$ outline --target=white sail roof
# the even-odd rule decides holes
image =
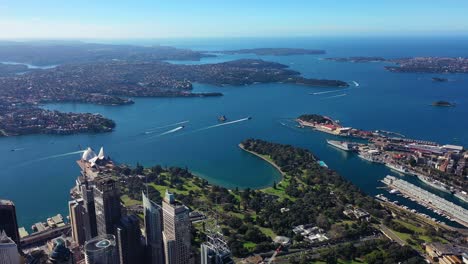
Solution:
[[[82,156],[82,160],[84,160],[89,161],[95,157],[96,157],[96,155],[94,151],[89,147],[88,147],[85,152],[84,152]]]
[[[99,152],[98,157],[100,159],[104,159],[105,157],[105,155],[103,147],[101,147]]]

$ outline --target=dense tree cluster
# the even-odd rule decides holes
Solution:
[[[242,144],[245,149],[259,154],[268,156],[274,163],[278,165],[285,174],[284,185],[287,185],[284,191],[289,197],[285,199],[270,199],[266,196],[259,196],[251,195],[250,200],[247,204],[260,205],[256,222],[261,226],[270,228],[278,234],[294,237],[298,240],[302,239],[292,234],[292,227],[303,224],[313,224],[327,231],[331,239],[338,241],[345,239],[352,239],[371,234],[375,231],[367,221],[358,221],[351,224],[342,224],[343,220],[351,220],[342,213],[348,205],[361,208],[380,218],[384,213],[378,203],[364,194],[356,187],[332,170],[322,167],[317,162],[317,158],[307,150],[287,145],[277,144],[255,139],[247,139]],[[289,208],[288,212],[282,212],[281,208]]]
[[[349,261],[358,260],[359,263],[380,264],[392,264],[396,263],[407,264],[418,264],[427,263],[413,250],[407,246],[401,246],[386,240],[374,240],[357,244],[349,243],[345,243],[338,246],[325,249],[320,252],[320,254],[304,254],[300,257],[291,257],[289,260],[290,263],[298,264],[309,263],[313,260],[317,261],[318,260],[324,261],[329,264],[343,263],[341,261]]]
[[[299,115],[298,119],[311,123],[315,123],[322,124],[332,123],[332,121],[330,119],[320,115],[316,114],[305,114],[300,116]]]
[[[307,150],[287,145],[275,144],[260,140],[249,139],[242,143],[245,149],[266,156],[276,163],[286,175],[275,191],[281,192],[280,197],[264,190],[229,190],[223,187],[210,184],[205,180],[195,176],[186,168],[154,166],[146,169],[139,164],[132,168],[124,166],[119,167],[115,170],[125,182],[123,190],[131,199],[140,200],[142,191],[148,189],[150,198],[159,203],[162,195],[160,186],[164,186],[174,191],[177,199],[194,210],[200,210],[214,213],[223,233],[228,240],[228,244],[234,256],[241,257],[256,252],[266,252],[276,249],[271,238],[271,233],[288,236],[294,239],[294,247],[300,248],[311,246],[302,237],[293,233],[292,227],[303,224],[313,224],[325,230],[330,239],[327,243],[339,244],[340,250],[329,252],[322,256],[327,261],[340,258],[345,259],[361,258],[371,263],[390,263],[381,261],[387,259],[402,261],[412,259],[414,251],[405,252],[406,248],[395,248],[395,252],[403,254],[401,258],[389,252],[379,252],[386,246],[380,242],[363,247],[351,244],[342,246],[345,241],[357,241],[364,236],[371,235],[376,231],[372,226],[372,222],[349,219],[342,211],[351,206],[364,209],[377,219],[382,219],[384,212],[377,203],[335,172],[317,164],[317,158]],[[194,240],[203,241],[203,229],[194,230]]]

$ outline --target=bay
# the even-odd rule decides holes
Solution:
[[[117,125],[115,132],[102,134],[84,134],[67,136],[35,135],[0,139],[0,197],[13,200],[16,204],[20,225],[27,227],[57,213],[67,214],[68,193],[79,173],[79,169],[75,162],[81,155],[74,153],[82,147],[92,146],[95,150],[102,146],[116,162],[134,165],[138,162],[144,165],[184,166],[213,183],[230,188],[260,188],[269,186],[280,180],[280,175],[268,164],[238,148],[237,143],[251,137],[307,148],[340,173],[370,195],[381,193],[379,180],[392,172],[384,166],[372,164],[327,145],[325,140],[332,136],[305,129],[296,129],[293,119],[303,113],[317,113],[333,117],[348,126],[371,130],[381,129],[402,133],[408,137],[453,144],[468,146],[468,84],[468,75],[456,74],[445,75],[392,73],[384,70],[385,63],[340,63],[320,59],[325,57],[354,56],[382,56],[392,58],[410,56],[468,56],[468,39],[417,38],[341,39],[296,38],[292,39],[244,39],[158,40],[159,43],[198,50],[213,50],[263,47],[283,47],[318,48],[327,50],[327,55],[286,56],[226,55],[203,59],[199,62],[175,62],[180,63],[211,63],[243,58],[256,58],[283,63],[307,77],[334,79],[360,83],[359,87],[352,86],[344,91],[331,88],[307,87],[289,84],[261,84],[237,87],[215,87],[203,84],[195,84],[195,91],[218,91],[224,93],[224,97],[210,98],[134,98],[136,104],[124,106],[102,106],[87,104],[50,104],[42,107],[68,112],[83,112],[100,113],[116,121]],[[458,106],[451,108],[439,108],[428,106],[437,99],[455,102]],[[229,121],[241,120],[249,116],[253,119],[220,126],[216,118],[225,114]],[[452,81],[444,83],[431,82],[433,76],[446,76]],[[172,133],[166,133],[181,125],[169,125],[185,121],[184,128]],[[403,203],[428,214],[425,209],[410,202]],[[467,207],[450,195],[444,195],[448,199]],[[410,181],[422,186],[415,178],[405,177]],[[396,200],[401,197],[390,197]]]

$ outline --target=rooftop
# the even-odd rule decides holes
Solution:
[[[14,205],[14,203],[12,201],[8,200],[4,200],[0,199],[0,205]]]

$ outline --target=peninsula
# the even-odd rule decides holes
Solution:
[[[458,198],[468,203],[468,197],[465,191],[468,187],[468,151],[462,146],[451,145],[449,144],[443,145],[433,142],[407,138],[397,133],[383,130],[367,131],[349,127],[344,127],[338,122],[329,117],[312,114],[298,116],[297,121],[301,127],[310,127],[318,131],[341,137],[356,138],[368,140],[368,143],[340,142],[329,141],[328,143],[339,148],[344,150],[357,152],[358,156],[366,161],[383,164],[392,170],[400,174],[409,175],[413,175],[426,184],[441,191],[452,193]]]
[[[325,54],[326,52],[325,50],[313,49],[291,48],[256,48],[252,49],[247,49],[231,50],[217,51],[214,53],[231,54],[253,54],[261,56],[281,56],[304,55],[312,55]]]
[[[325,60],[327,60],[339,62],[349,62],[358,63],[377,62],[382,62],[386,61],[386,59],[382,57],[366,57],[361,56],[357,57],[343,57],[325,58]]]
[[[0,137],[5,136],[14,136],[30,134],[55,134],[64,135],[82,133],[96,133],[109,132],[113,130],[116,124],[113,121],[98,114],[92,114],[86,113],[82,114],[72,113],[63,113],[56,111],[50,111],[32,107],[19,107],[12,112],[0,106],[0,113],[6,112],[9,114],[0,115]]]
[[[288,69],[286,65],[260,60],[251,60],[245,59],[214,64],[190,65],[172,64],[165,62],[137,62],[115,61],[78,64],[68,64],[49,69],[38,70],[10,77],[0,78],[0,119],[14,121],[6,127],[6,123],[2,122],[0,129],[4,129],[7,135],[34,133],[38,131],[45,133],[52,133],[47,126],[41,130],[29,129],[20,129],[23,124],[29,124],[31,115],[26,113],[35,113],[37,121],[45,124],[47,117],[53,114],[37,107],[38,104],[61,102],[72,102],[114,105],[132,104],[134,102],[127,97],[203,97],[222,96],[220,92],[192,93],[192,82],[196,82],[220,86],[233,86],[248,85],[258,83],[291,83],[300,85],[330,87],[345,87],[349,85],[345,82],[336,80],[307,79],[301,76],[299,72]],[[70,126],[74,120],[87,120],[91,122],[98,120],[86,117],[78,118],[80,114],[62,114],[60,120],[69,119],[64,125]],[[84,123],[78,122],[76,127],[83,127]]]
[[[458,57],[459,58],[447,57],[417,57],[413,58],[394,59],[389,61],[397,64],[397,66],[386,66],[385,68],[390,71],[395,72],[426,73],[468,73],[468,58],[464,58]]]
[[[394,66],[385,66],[385,69],[392,72],[409,73],[468,73],[468,58],[464,58],[460,57],[456,58],[452,57],[422,57],[406,58],[388,59],[381,57],[364,57],[330,58],[325,58],[325,60],[330,60],[340,62],[351,62],[355,63],[376,62],[387,62],[397,64]],[[431,80],[442,82],[448,80],[436,77]]]
[[[119,45],[107,44],[87,43],[79,41],[30,41],[26,42],[6,41],[0,41],[0,61],[6,61],[29,64],[40,66],[59,65],[73,63],[87,63],[99,61],[152,61],[175,60],[199,60],[204,57],[212,57],[213,55],[190,50],[158,45],[152,46]]]
[[[291,240],[290,250],[299,252],[322,248],[323,250],[310,255],[315,261],[325,260],[328,253],[336,247],[341,248],[351,244],[359,245],[365,241],[365,247],[356,246],[354,258],[340,254],[340,260],[350,260],[356,258],[364,260],[370,258],[369,252],[374,251],[384,255],[388,247],[399,254],[392,254],[393,263],[410,259],[421,260],[417,253],[423,250],[422,242],[450,238],[462,236],[448,230],[444,232],[431,232],[437,227],[417,222],[415,216],[399,212],[397,208],[391,207],[362,193],[359,189],[332,170],[320,166],[315,156],[307,150],[287,145],[279,144],[256,139],[247,139],[241,143],[242,148],[252,154],[268,160],[284,173],[283,180],[271,187],[259,190],[231,190],[210,184],[206,180],[199,178],[186,169],[174,167],[164,168],[160,166],[145,168],[139,165],[133,168],[118,164],[111,172],[107,169],[101,172],[115,178],[125,186],[121,188],[122,200],[129,211],[139,212],[140,208],[142,190],[146,190],[151,200],[160,203],[166,190],[175,194],[175,198],[198,214],[193,214],[194,221],[208,217],[213,217],[211,211],[215,211],[216,217],[232,253],[236,257],[244,257],[254,253],[267,254],[277,248],[272,240],[279,236],[285,236]],[[379,232],[398,232],[403,238],[411,234],[412,239],[407,241],[412,248],[391,242]],[[203,233],[203,224],[194,224],[194,238]],[[287,262],[291,256],[278,256]],[[213,208],[207,213],[205,207]],[[446,229],[442,225],[436,228]],[[198,246],[196,239],[193,244]],[[425,235],[430,232],[430,238]]]
[[[140,212],[141,193],[144,189],[151,200],[160,204],[166,190],[174,194],[176,199],[191,209],[194,223],[194,238],[203,233],[203,223],[204,219],[216,216],[217,221],[233,255],[240,258],[255,254],[272,252],[277,246],[273,241],[278,235],[288,237],[291,241],[290,251],[302,251],[316,247],[331,248],[359,241],[364,237],[369,243],[365,246],[379,252],[382,244],[390,245],[402,253],[395,257],[396,262],[412,258],[421,259],[410,247],[391,243],[383,235],[378,235],[378,223],[387,217],[386,223],[397,228],[399,219],[392,217],[379,202],[364,194],[356,187],[333,171],[318,165],[316,157],[307,150],[288,145],[278,144],[256,139],[249,139],[242,142],[243,149],[255,155],[261,155],[284,172],[284,180],[271,187],[259,190],[231,190],[211,184],[193,174],[185,168],[155,166],[148,168],[140,166],[133,168],[117,164],[110,172],[107,166],[98,177],[111,176],[121,183],[121,199],[129,212]],[[358,246],[358,257],[365,259],[369,251],[364,251]],[[315,255],[316,260],[326,259],[326,252]],[[196,238],[193,245],[199,246]],[[341,259],[349,259],[342,255]],[[202,210],[209,207],[210,211]],[[303,230],[312,230],[307,233]]]

